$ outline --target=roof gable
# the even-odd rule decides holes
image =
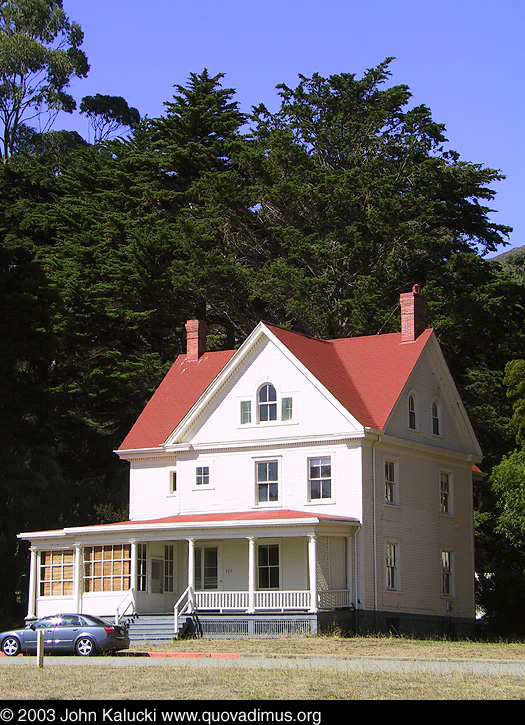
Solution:
[[[183,355],[179,356],[154,394],[121,445],[119,451],[157,448],[163,445],[184,421],[189,422],[198,402],[211,394],[219,379],[242,361],[263,335],[278,341],[283,350],[301,364],[308,374],[363,427],[383,429],[421,353],[433,332],[428,329],[412,342],[402,342],[401,333],[328,340],[320,340],[267,323],[260,323],[238,350],[205,353],[196,360],[189,360]]]
[[[400,333],[337,339],[326,341],[317,340],[273,326],[267,326],[352,415],[365,427],[383,429],[389,416],[425,346],[433,333],[429,328],[413,342],[402,343]]]

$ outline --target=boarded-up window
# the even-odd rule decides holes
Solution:
[[[73,550],[52,550],[50,551],[42,551],[40,557],[40,596],[71,596],[73,593],[74,569],[74,554]]]
[[[130,589],[131,553],[130,544],[120,544],[115,545],[84,547],[84,592],[101,592],[122,591]]]

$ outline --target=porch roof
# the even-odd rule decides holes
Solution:
[[[25,532],[19,534],[18,538],[29,540],[48,538],[60,538],[74,535],[116,533],[125,530],[132,532],[165,530],[178,531],[187,529],[192,530],[199,528],[209,529],[224,528],[233,528],[251,526],[289,526],[306,525],[315,526],[321,524],[339,524],[355,526],[360,525],[360,521],[356,518],[285,509],[271,509],[273,510],[238,512],[181,514],[157,519],[139,520],[129,520],[120,522],[67,528],[56,530]]]

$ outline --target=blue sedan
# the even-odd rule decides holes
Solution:
[[[35,620],[22,629],[8,631],[0,634],[0,646],[3,653],[8,656],[15,656],[19,654],[36,654],[37,646],[38,632],[43,630],[43,644],[45,653],[74,653],[81,656],[88,656],[99,653],[113,652],[129,648],[129,635],[127,627],[109,623],[97,617],[84,614],[60,614]]]

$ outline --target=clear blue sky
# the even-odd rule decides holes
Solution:
[[[161,116],[164,102],[172,98],[174,84],[185,85],[190,73],[208,69],[210,74],[225,73],[224,86],[236,89],[236,98],[245,113],[262,101],[273,111],[278,107],[277,84],[297,85],[298,75],[352,73],[359,75],[393,55],[391,83],[406,83],[412,91],[414,104],[424,103],[431,108],[434,120],[445,124],[450,147],[458,151],[463,160],[501,170],[507,178],[496,185],[495,221],[514,227],[510,246],[525,246],[525,147],[524,136],[525,0],[289,0],[107,0],[63,0],[68,16],[80,24],[85,34],[83,47],[92,66],[88,78],[72,83],[71,90],[78,103],[83,96],[97,93],[122,96],[144,116]],[[87,136],[87,119],[67,117],[54,127],[72,128]]]

